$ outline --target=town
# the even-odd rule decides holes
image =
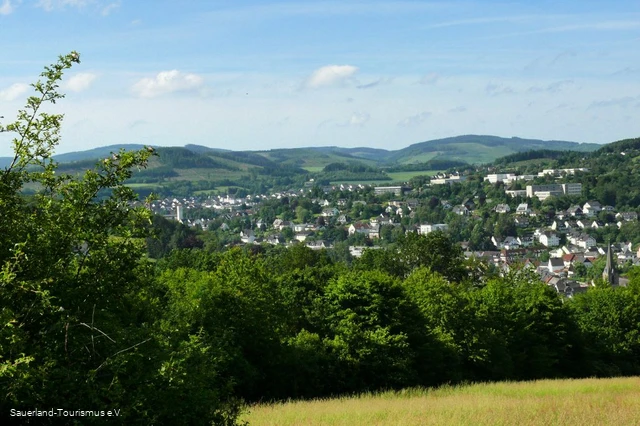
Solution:
[[[638,214],[634,211],[617,211],[615,207],[591,200],[556,210],[548,207],[552,200],[563,201],[579,199],[583,185],[575,180],[588,168],[570,169],[544,169],[536,174],[522,175],[511,173],[482,173],[482,169],[468,175],[439,173],[421,186],[411,186],[409,182],[398,186],[377,186],[362,184],[347,184],[316,186],[311,182],[299,189],[252,196],[239,197],[228,195],[158,199],[147,207],[157,214],[195,229],[226,234],[226,246],[259,245],[305,246],[311,249],[348,250],[348,258],[358,258],[365,250],[385,247],[402,233],[414,232],[423,235],[436,231],[445,232],[463,248],[466,259],[476,258],[505,273],[518,264],[533,269],[543,281],[560,293],[569,297],[594,285],[596,279],[603,277],[612,285],[626,285],[627,279],[619,276],[620,272],[640,263],[640,246],[637,241],[613,241],[610,234],[618,235],[623,228],[637,224]],[[574,181],[564,183],[526,184],[523,189],[509,189],[514,182],[530,182],[537,178]],[[465,196],[461,187],[473,179],[482,180],[481,191],[475,191],[476,195]],[[447,196],[460,186],[459,195]]]

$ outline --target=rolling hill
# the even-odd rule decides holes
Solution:
[[[312,147],[250,151],[235,151],[188,144],[184,147],[157,147],[158,156],[153,158],[146,170],[136,172],[130,182],[139,190],[188,193],[233,187],[245,188],[251,191],[260,191],[267,187],[279,187],[302,184],[312,176],[319,183],[337,182],[406,181],[417,174],[427,174],[466,164],[479,164],[490,163],[505,155],[522,153],[533,150],[566,150],[580,152],[594,151],[603,146],[595,144],[581,144],[573,142],[498,137],[492,136],[467,135],[418,143],[398,150],[389,150],[373,148]],[[60,171],[75,174],[93,166],[97,160],[121,149],[132,150],[144,148],[138,144],[124,144],[95,148],[90,150],[59,154],[54,157],[60,164]],[[0,167],[6,167],[12,158],[0,158]],[[337,163],[345,166],[336,167]]]
[[[533,139],[511,138],[477,135],[465,135],[417,143],[398,150],[391,150],[363,147],[356,148],[326,147],[313,147],[248,151],[235,151],[198,145],[186,145],[184,148],[198,155],[215,156],[256,165],[260,162],[258,157],[262,157],[271,162],[304,168],[308,170],[321,168],[331,163],[359,161],[369,165],[378,164],[407,164],[425,162],[432,159],[442,159],[462,161],[472,164],[491,162],[506,155],[533,150],[565,150],[587,152],[595,151],[602,146],[598,144],[581,143],[562,141],[548,141]],[[141,149],[144,145],[136,144],[124,144],[101,147],[88,150],[55,155],[57,162],[63,163],[101,158],[122,148],[129,150]],[[11,159],[3,156],[0,160],[0,167],[6,166]]]

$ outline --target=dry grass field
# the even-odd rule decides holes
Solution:
[[[591,425],[640,425],[640,377],[626,378],[570,380],[547,380],[531,382],[479,384],[453,387],[447,386],[436,389],[416,389],[333,399],[293,402],[253,406],[248,408],[243,418],[250,426],[267,425],[363,425],[395,425],[399,426],[422,425],[578,425],[582,426]]]

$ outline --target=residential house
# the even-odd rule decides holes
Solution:
[[[418,234],[422,235],[426,235],[431,232],[436,231],[447,231],[448,229],[448,225],[446,224],[421,224],[418,229]]]
[[[452,212],[459,215],[468,215],[469,213],[469,209],[464,205],[461,205],[453,207]]]
[[[525,227],[529,226],[530,220],[529,222],[529,218],[520,216],[517,216],[514,220],[516,227]]]
[[[519,240],[515,237],[510,236],[506,237],[502,243],[504,249],[509,250],[518,249],[520,248],[520,244]]]
[[[628,212],[621,212],[616,214],[615,216],[616,218],[621,220],[622,221],[636,221],[638,218],[638,213],[636,212],[630,211]]]
[[[372,225],[365,223],[360,222],[351,225],[348,229],[349,235],[351,236],[357,233],[365,234],[369,238],[373,239],[375,238],[379,238],[379,233],[380,225]]]
[[[539,238],[539,242],[543,245],[547,247],[554,247],[559,245],[560,241],[558,237],[554,232],[550,231],[545,231],[540,234]]]
[[[276,219],[274,222],[274,229],[281,231],[286,228],[292,228],[293,226],[292,222],[288,221],[284,221],[279,219]]]
[[[575,206],[571,206],[567,211],[567,213],[571,216],[575,217],[579,217],[583,215],[583,211],[581,207],[577,205],[573,205]]]
[[[598,214],[602,209],[602,207],[600,203],[596,201],[588,201],[582,206],[583,213],[589,217],[592,217]]]
[[[324,217],[334,217],[339,215],[340,213],[340,211],[336,208],[325,208],[324,210],[323,208],[322,215]]]
[[[295,234],[294,239],[298,241],[303,242],[312,234],[309,232],[303,231],[305,232],[299,232]]]
[[[494,236],[492,236],[491,239],[492,244],[497,248],[500,249],[504,248],[503,245],[503,241],[501,238]]]
[[[419,200],[415,199],[408,199],[406,202],[407,207],[411,210],[412,210],[416,209],[419,205]]]
[[[638,259],[638,258],[635,252],[630,249],[627,245],[624,245],[621,250],[617,255],[617,261],[619,264],[623,264],[627,262],[630,262],[635,263]]]
[[[584,249],[587,249],[596,245],[596,239],[588,234],[583,233],[576,235],[575,234],[567,236],[568,241],[575,245]]]
[[[522,203],[518,205],[516,209],[516,215],[529,215],[531,214],[531,210],[529,207],[528,203]]]
[[[269,235],[266,239],[266,243],[273,245],[282,245],[286,243],[286,242],[285,238],[281,235]]]
[[[579,219],[581,220],[577,220],[576,223],[579,228],[583,229],[589,226],[589,222],[585,219]]]
[[[579,227],[576,221],[572,220],[565,220],[564,223],[565,227],[564,225],[565,230],[574,230],[579,228]]]
[[[349,251],[351,256],[357,258],[361,257],[364,251],[365,250],[369,249],[370,250],[375,249],[379,249],[383,248],[379,246],[374,246],[370,247],[366,246],[349,246]]]
[[[240,234],[241,240],[244,243],[252,244],[253,243],[255,239],[255,235],[253,230],[249,229],[244,229],[246,230],[242,230]]]
[[[333,245],[328,242],[324,240],[316,240],[318,241],[314,241],[308,242],[306,243],[306,247],[311,248],[309,249],[315,250],[328,249],[333,248]]]
[[[302,232],[306,230],[307,226],[308,225],[304,223],[302,224],[292,224],[292,226],[291,226],[294,232]]]
[[[558,273],[564,270],[565,268],[564,262],[562,258],[549,258],[548,265],[548,270],[553,273]]]
[[[508,204],[498,204],[494,209],[495,212],[501,214],[508,213],[510,212],[510,208]]]
[[[533,236],[529,235],[527,236],[523,236],[517,237],[517,241],[520,246],[523,247],[529,247],[533,245],[534,244],[534,240]]]
[[[555,248],[557,249],[549,250],[549,253],[550,257],[561,258],[563,257],[565,253],[563,249],[564,248]]]

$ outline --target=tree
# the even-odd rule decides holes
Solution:
[[[347,273],[334,280],[330,281],[325,291],[323,307],[326,327],[327,344],[338,361],[333,378],[336,386],[343,391],[360,391],[366,389],[386,388],[404,386],[415,383],[415,348],[420,347],[425,339],[424,329],[419,326],[419,313],[415,306],[407,299],[402,288],[397,281],[388,275],[378,271],[369,271],[358,273]]]
[[[0,401],[0,411],[7,414],[10,408],[57,407],[101,409],[106,404],[120,407],[128,423],[166,423],[185,422],[198,417],[223,422],[234,422],[235,414],[224,409],[217,387],[199,390],[193,397],[207,408],[197,403],[167,404],[175,396],[190,393],[188,381],[172,381],[171,363],[198,364],[194,371],[216,371],[211,361],[196,356],[200,351],[197,341],[192,340],[180,343],[182,358],[177,358],[155,325],[162,310],[154,288],[150,264],[144,260],[144,238],[149,234],[150,214],[146,208],[132,207],[137,195],[123,183],[132,176],[132,169],[144,169],[154,149],[149,148],[136,152],[118,152],[98,163],[79,178],[56,172],[57,165],[51,156],[59,140],[62,115],[42,111],[46,104],[55,104],[64,97],[57,89],[64,72],[79,62],[79,55],[72,51],[44,70],[41,80],[32,85],[37,95],[29,97],[25,108],[19,111],[14,122],[0,128],[0,132],[14,133],[12,162],[0,173],[0,203],[3,213],[0,224],[0,387],[3,391]],[[21,193],[27,183],[37,188],[35,195],[28,198]],[[204,376],[192,377],[194,383]]]
[[[398,254],[400,262],[403,264],[408,272],[414,269],[422,266],[430,268],[433,272],[437,272],[449,280],[455,282],[461,282],[466,276],[463,252],[460,246],[452,242],[448,235],[440,231],[436,231],[423,236],[417,234],[412,232],[408,233],[398,241]]]

